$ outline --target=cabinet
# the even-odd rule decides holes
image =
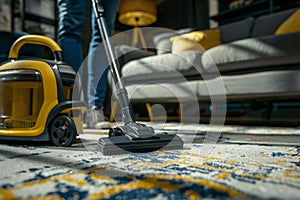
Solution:
[[[56,0],[13,0],[9,1],[5,0],[0,2],[0,6],[4,9],[0,9],[0,13],[1,25],[1,30],[8,31],[25,32],[33,34],[39,34],[48,36],[55,39],[56,35],[57,19],[57,15]]]
[[[224,24],[243,19],[244,18],[252,16],[253,17],[257,17],[261,15],[276,12],[278,11],[300,6],[300,0],[245,0],[215,0],[218,1],[218,14],[211,16],[210,15],[210,19],[216,21],[220,25]]]

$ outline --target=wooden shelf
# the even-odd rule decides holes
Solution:
[[[54,39],[56,38],[57,26],[57,15],[56,0],[41,1],[43,0],[11,0],[11,31],[22,32],[27,32],[33,34],[38,34],[45,35]]]
[[[219,25],[220,25],[224,24],[243,19],[249,17],[258,17],[258,16],[283,10],[295,7],[299,7],[300,5],[300,1],[298,0],[257,0],[247,5],[237,8],[229,9],[229,3],[232,1],[228,1],[218,0],[219,4],[219,13],[209,18],[219,23]]]

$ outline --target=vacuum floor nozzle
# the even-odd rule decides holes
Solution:
[[[183,148],[183,142],[179,136],[175,135],[170,135],[162,133],[163,134],[157,134],[151,137],[147,138],[142,138],[132,139],[129,137],[125,135],[121,136],[114,136],[102,138],[99,139],[99,144],[98,144],[101,152],[105,155],[113,155],[120,154],[137,153],[150,152],[158,150],[162,150],[181,149]]]

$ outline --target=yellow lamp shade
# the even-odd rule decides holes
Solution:
[[[145,26],[149,25],[153,23],[157,20],[156,13],[157,15],[157,10],[155,1],[151,0],[123,0],[120,2],[119,13],[119,18],[118,18],[120,22],[126,25],[133,26]]]

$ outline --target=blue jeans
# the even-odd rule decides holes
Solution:
[[[82,55],[82,43],[81,41],[83,32],[85,16],[85,6],[86,2],[82,0],[57,0],[59,16],[58,37],[58,41],[63,51],[66,63],[70,65],[78,72],[79,69],[83,60]],[[107,81],[107,73],[109,66],[103,46],[104,45],[99,45],[102,41],[97,21],[94,14],[94,10],[92,8],[91,23],[91,39],[89,47],[88,64],[88,79],[87,92],[88,106],[89,108],[93,106],[102,107],[104,102],[104,98],[106,93]],[[117,12],[120,0],[102,0],[101,2],[104,8],[106,25],[110,35],[112,35]]]
[[[92,22],[92,36],[89,48],[88,69],[88,94],[87,92],[88,100],[88,106],[90,107],[94,105],[99,108],[103,106],[105,96],[107,87],[107,73],[109,69],[109,65],[104,48],[103,44],[99,45],[102,41],[100,34],[100,32],[97,21],[94,15],[94,11],[92,11],[91,24]],[[104,9],[105,19],[107,27],[108,33],[111,37],[114,29],[114,25],[119,4],[120,0],[107,0],[105,1],[101,0]]]
[[[82,0],[57,0],[58,11],[59,15],[58,20],[59,18],[58,25],[58,42],[61,47],[63,51],[65,62],[70,65],[74,68],[76,72],[78,71],[83,59],[82,45],[81,41],[84,27],[86,2]]]

